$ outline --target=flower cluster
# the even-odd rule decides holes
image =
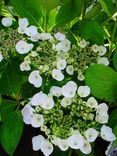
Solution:
[[[116,139],[110,127],[106,126],[108,122],[109,117],[108,112],[108,107],[106,103],[100,103],[91,95],[91,91],[89,87],[85,85],[84,81],[85,77],[84,74],[87,68],[93,64],[99,63],[100,64],[109,65],[109,61],[105,56],[107,50],[105,46],[93,44],[93,45],[83,39],[78,41],[77,45],[72,45],[71,43],[63,33],[59,32],[52,34],[43,32],[39,34],[37,27],[33,26],[29,26],[29,21],[25,18],[19,20],[18,27],[18,33],[26,38],[18,40],[15,46],[16,51],[20,55],[24,56],[24,61],[20,65],[20,71],[30,71],[28,78],[29,83],[34,87],[38,88],[39,92],[32,96],[22,110],[23,121],[27,124],[31,124],[34,128],[40,128],[41,131],[45,133],[45,137],[41,135],[36,136],[32,138],[32,146],[35,151],[41,150],[45,156],[49,156],[53,152],[54,146],[58,146],[62,151],[65,151],[69,148],[76,149],[80,149],[81,153],[88,154],[92,151],[91,147],[91,143],[95,141],[98,136],[100,136],[107,141],[112,141]],[[2,24],[7,27],[11,25],[10,20],[8,19],[3,19]],[[0,51],[0,60],[4,59]]]

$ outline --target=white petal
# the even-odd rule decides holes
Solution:
[[[95,120],[100,123],[103,124],[108,123],[109,116],[107,112],[105,115],[101,115],[97,114]]]
[[[6,27],[10,27],[11,26],[13,22],[11,17],[6,17],[2,18],[2,25]]]
[[[30,44],[29,44],[22,40],[21,40],[17,42],[16,45],[16,49],[19,54],[25,54],[29,52],[30,50]]]
[[[64,76],[62,72],[60,71],[62,70],[57,69],[53,69],[52,72],[52,76],[55,80],[60,81],[62,81],[64,78]]]
[[[29,82],[35,86],[37,88],[39,88],[42,84],[42,78],[39,74],[39,71],[37,70],[35,70],[31,72],[28,78]]]
[[[44,119],[43,115],[39,114],[34,114],[32,117],[31,121],[31,125],[36,128],[41,127],[44,123]]]
[[[104,46],[100,46],[98,47],[99,53],[99,55],[102,56],[107,52],[107,50]]]
[[[29,71],[31,68],[28,63],[28,62],[25,61],[21,63],[20,66],[20,70],[23,71]]]
[[[22,18],[18,20],[20,21],[18,22],[20,27],[25,27],[26,28],[29,24],[28,19],[26,18]]]
[[[103,64],[107,66],[109,65],[109,60],[105,57],[100,57],[98,60],[98,64]]]
[[[31,102],[31,104],[34,106],[38,106],[45,102],[48,97],[47,95],[42,92],[40,92],[36,94],[32,97]]]
[[[55,34],[54,33],[55,38],[60,41],[64,40],[65,39],[65,35],[59,32]]]
[[[3,59],[3,56],[0,52],[0,63]]]
[[[81,134],[79,133],[75,134],[74,134],[67,139],[68,145],[73,149],[80,149],[83,145],[83,138]]]
[[[45,140],[41,145],[41,150],[45,156],[48,156],[52,153],[54,149],[53,150],[53,145],[49,142]]]
[[[89,96],[90,92],[90,88],[87,86],[80,86],[78,89],[78,95],[81,97],[85,97]]]
[[[87,101],[86,105],[92,108],[97,108],[98,104],[95,98],[94,97],[90,97]]]
[[[20,26],[18,28],[18,33],[23,34],[25,34],[25,31],[26,27]]]
[[[69,146],[67,140],[63,139],[60,139],[58,142],[58,147],[63,151],[64,151],[68,150]]]
[[[57,68],[61,70],[62,70],[66,68],[67,63],[65,59],[59,59],[61,60],[57,60]]]
[[[83,143],[83,145],[80,149],[81,152],[85,154],[90,154],[92,150],[91,147],[90,143],[86,140],[84,138]]]
[[[116,138],[112,131],[112,128],[109,127],[105,125],[103,125],[101,129],[101,137],[105,140],[111,142],[109,141],[114,141]]]
[[[50,110],[51,109],[54,107],[54,100],[52,98],[48,97],[40,106],[44,109]]]
[[[36,136],[32,138],[32,142],[33,150],[36,151],[40,150],[41,146],[41,144],[44,142],[45,138],[41,135],[37,135],[39,136]]]
[[[109,108],[108,107],[106,103],[102,103],[98,105],[97,109],[97,113],[102,116],[105,116],[107,113]]]
[[[72,99],[64,97],[61,101],[61,105],[64,107],[66,107],[72,104]]]
[[[68,65],[66,68],[66,70],[67,74],[72,75],[74,74],[74,69],[72,65]]]
[[[44,41],[44,40],[48,40],[52,38],[51,34],[49,33],[41,33],[40,35],[40,39]]]
[[[98,50],[98,45],[95,44],[91,47],[93,52],[96,53],[97,53],[99,49]]]
[[[87,42],[85,40],[81,40],[78,44],[80,48],[85,48],[87,46]]]
[[[85,131],[85,135],[86,139],[90,142],[94,142],[96,139],[98,135],[98,133],[94,128],[90,128]]]
[[[25,33],[29,36],[33,36],[37,34],[38,32],[37,31],[37,27],[33,26],[30,26],[25,29]]]
[[[62,94],[61,88],[56,86],[52,86],[50,90],[50,93],[55,96],[58,97],[60,97]]]
[[[31,124],[31,122],[32,116],[35,111],[31,106],[27,104],[28,105],[25,105],[21,112],[23,117],[23,120],[25,124]]]

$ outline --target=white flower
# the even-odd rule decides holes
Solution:
[[[3,56],[0,52],[0,63],[3,59]]]
[[[94,128],[90,128],[85,131],[85,135],[86,139],[90,142],[94,142],[96,139],[98,135],[98,133]]]
[[[29,52],[33,47],[33,45],[31,44],[29,44],[22,40],[21,40],[17,42],[16,45],[16,49],[19,54],[25,54]]]
[[[60,81],[62,81],[64,78],[64,76],[60,69],[53,69],[52,72],[52,76],[55,80]]]
[[[25,29],[25,33],[29,36],[33,36],[37,34],[38,32],[37,31],[37,27],[36,27],[32,25],[33,26],[30,26]]]
[[[60,41],[64,40],[65,39],[65,35],[59,32],[55,34],[54,33],[55,38]]]
[[[78,76],[78,80],[83,81],[85,78],[85,76],[81,73],[79,73]]]
[[[87,101],[86,105],[92,108],[97,108],[98,104],[95,98],[94,97],[90,97]]]
[[[2,18],[2,25],[6,27],[10,27],[11,26],[13,22],[11,17],[6,17]]]
[[[32,146],[34,151],[37,151],[41,149],[41,145],[45,140],[45,138],[41,135],[39,135],[32,138]]]
[[[36,34],[30,37],[30,40],[34,42],[37,42],[40,38],[39,33]]]
[[[52,153],[54,149],[53,150],[53,145],[49,142],[45,140],[41,145],[41,150],[45,156],[48,156]]]
[[[94,44],[91,48],[94,53],[97,53],[99,51],[98,46],[97,44]]]
[[[25,124],[31,124],[31,120],[33,115],[35,111],[28,103],[27,105],[25,105],[21,112],[23,117],[23,120]]]
[[[72,104],[72,99],[64,97],[61,101],[61,106],[66,107]]]
[[[105,125],[103,125],[101,129],[101,137],[105,140],[111,142],[109,141],[114,141],[116,138],[112,131],[112,128],[109,127]]]
[[[90,92],[90,88],[87,86],[80,86],[78,89],[78,95],[81,97],[85,97],[89,96]]]
[[[44,40],[42,41],[47,40],[48,40],[52,38],[51,34],[49,33],[42,33],[38,36],[40,36],[40,40]]]
[[[103,103],[99,104],[97,108],[97,112],[95,112],[102,116],[105,116],[106,115],[108,111],[108,107],[106,103]]]
[[[32,97],[31,102],[31,104],[34,106],[40,106],[43,102],[44,104],[45,100],[49,97],[47,95],[42,92],[40,92],[36,94]]]
[[[53,135],[51,141],[55,146],[57,146],[59,141],[60,141],[60,138],[57,137]]]
[[[31,72],[28,78],[29,82],[29,83],[33,84],[36,88],[39,88],[42,84],[42,78],[39,74],[39,71],[37,70],[35,70]]]
[[[83,138],[81,134],[79,133],[81,132],[77,132],[77,134],[74,134],[67,139],[68,145],[73,149],[80,149],[83,145]]]
[[[26,27],[19,26],[18,29],[18,33],[23,34],[25,34],[25,31]]]
[[[77,84],[73,81],[68,81],[70,82],[66,82],[68,83],[62,87],[62,92],[63,96],[65,96],[67,98],[73,98],[75,96],[77,88]]]
[[[84,40],[81,40],[78,44],[80,48],[85,48],[87,46],[87,42],[83,39]]]
[[[20,27],[25,27],[26,28],[29,24],[28,19],[26,18],[22,18],[18,20],[20,21],[18,22]]]
[[[58,142],[58,147],[63,151],[64,151],[68,150],[69,146],[68,147],[68,143],[66,139],[60,139]]]
[[[34,114],[31,119],[31,125],[36,128],[41,127],[44,123],[44,119],[43,115],[39,114]]]
[[[83,139],[83,145],[80,149],[81,152],[85,154],[90,154],[92,150],[91,147],[90,143],[85,139]]]
[[[64,59],[58,59],[57,62],[57,68],[61,70],[65,69],[67,64],[66,60]]]
[[[21,63],[20,66],[20,70],[23,71],[27,71],[31,70],[31,68],[28,63],[28,62],[25,61]]]
[[[74,69],[72,65],[68,65],[66,68],[66,70],[67,74],[72,75],[74,74]]]
[[[102,124],[108,123],[109,116],[107,112],[105,115],[101,115],[97,114],[95,119],[97,123],[98,122]]]
[[[54,48],[54,50],[59,51],[68,52],[70,50],[71,42],[69,40],[65,39],[64,40],[60,42],[52,48]]]
[[[54,107],[54,100],[50,97],[49,97],[46,99],[45,100],[43,103],[42,102],[40,106],[44,109],[50,110],[51,109]]]
[[[99,53],[99,55],[102,56],[107,52],[107,50],[104,46],[100,46],[98,47]]]
[[[98,58],[97,64],[98,63],[99,64],[103,64],[107,66],[109,65],[109,60],[105,57],[102,57]]]
[[[50,93],[55,96],[58,97],[60,97],[62,94],[61,88],[56,86],[52,86],[50,90]]]

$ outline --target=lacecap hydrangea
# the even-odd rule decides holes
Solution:
[[[87,154],[91,153],[92,150],[91,145],[96,139],[97,137],[101,137],[105,140],[110,142],[116,139],[113,133],[111,128],[106,125],[108,122],[109,117],[108,112],[108,107],[106,103],[102,102],[99,103],[91,94],[91,90],[90,87],[85,85],[85,72],[89,66],[96,63],[100,64],[109,65],[109,61],[105,56],[107,50],[105,46],[96,44],[92,45],[89,42],[82,39],[77,42],[77,45],[72,45],[70,41],[64,33],[60,32],[53,33],[51,34],[47,32],[38,32],[37,27],[33,26],[29,26],[29,21],[25,18],[19,19],[19,26],[17,31],[20,35],[24,35],[24,38],[18,40],[15,46],[15,48],[18,54],[24,56],[24,60],[19,67],[22,72],[30,72],[28,79],[29,83],[35,88],[38,88],[39,91],[29,99],[26,99],[26,104],[22,110],[23,120],[25,124],[31,124],[35,128],[41,128],[39,129],[46,134],[43,136],[40,134],[32,138],[32,142],[33,150],[36,151],[41,150],[45,156],[49,156],[53,151],[55,146],[59,147],[61,151],[65,151],[70,148],[75,149],[79,149],[82,153]],[[2,18],[2,24],[7,27],[12,25],[10,20],[6,21]],[[2,52],[0,50],[0,62],[4,59]]]

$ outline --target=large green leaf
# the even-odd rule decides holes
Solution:
[[[60,1],[61,0],[40,0],[41,3],[44,8],[48,11],[49,11],[55,8],[59,5]]]
[[[100,26],[96,21],[92,20],[84,20],[81,25],[80,28],[81,33],[81,37],[85,39],[86,40],[90,41],[91,43],[102,44],[104,43],[104,35],[101,27]]]
[[[101,5],[104,11],[110,16],[113,14],[114,9],[114,5],[112,1],[113,0],[99,0],[99,2]]]
[[[19,66],[17,66],[17,62],[15,62],[19,60],[15,60],[13,61],[11,60],[7,65],[6,69],[5,70],[4,75],[3,73],[0,79],[0,94],[3,95],[8,95],[13,96],[15,97],[19,95],[20,91],[23,81],[23,77],[19,71]]]
[[[117,49],[116,49],[113,56],[113,65],[116,71],[117,71]]]
[[[18,14],[20,17],[25,17],[29,19],[27,20],[29,20],[31,24],[38,25],[39,25],[39,22],[41,18],[43,15],[42,9],[40,3],[40,1],[38,0],[10,0],[15,10]]]
[[[2,99],[0,103],[0,112],[2,121],[4,121],[6,119],[10,112],[14,111],[15,110],[17,105],[16,101],[10,100],[4,100]]]
[[[75,18],[80,15],[82,7],[83,7],[83,2],[84,4],[83,0],[64,0],[58,13],[56,19],[56,24],[59,25],[64,25],[69,22],[73,20]]]
[[[90,66],[86,72],[85,79],[86,83],[91,89],[91,93],[96,97],[101,99],[105,99],[105,100],[110,102],[114,101],[117,97],[117,73],[109,67],[105,66],[106,65],[97,64],[96,65],[92,65],[91,68]]]
[[[16,112],[11,112],[3,123],[1,127],[1,143],[6,152],[11,156],[12,156],[19,142],[20,138],[22,134],[23,128],[23,122],[21,113],[18,111]]]

